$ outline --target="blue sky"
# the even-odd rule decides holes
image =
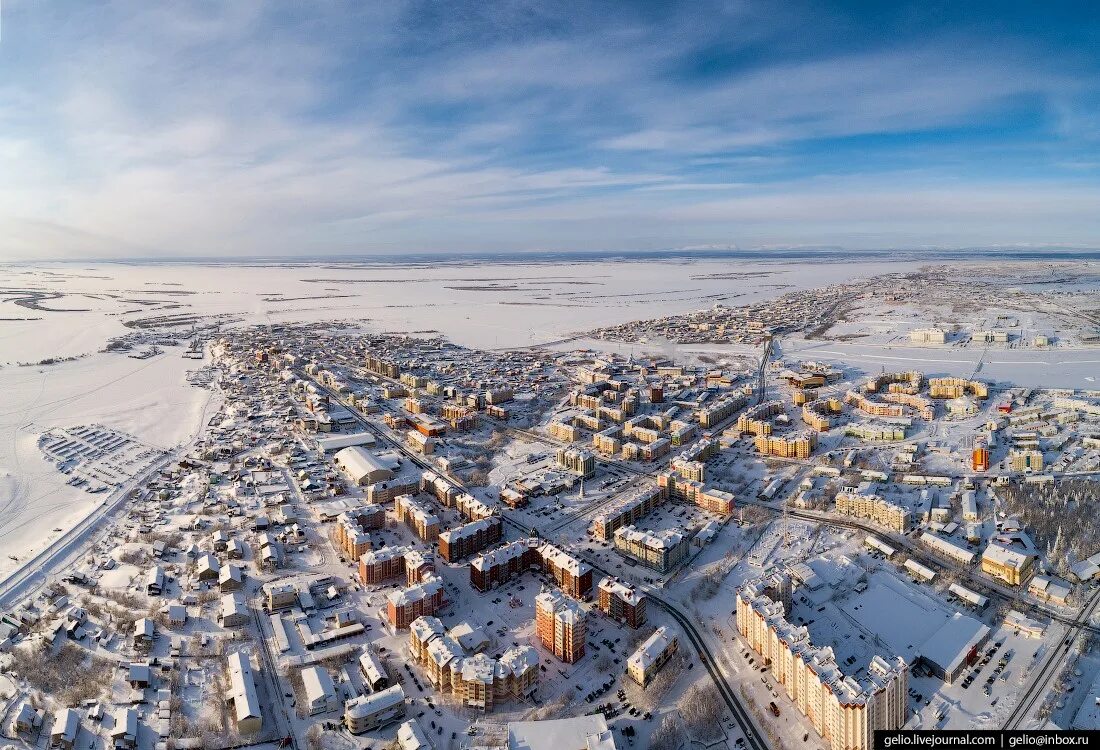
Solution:
[[[1032,245],[1100,246],[1100,7],[1093,3],[870,3],[402,2],[64,2],[5,0],[0,43],[0,259],[342,254],[554,250],[639,250],[675,247],[827,245],[860,248]]]

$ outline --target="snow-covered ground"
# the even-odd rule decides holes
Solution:
[[[185,346],[162,347],[163,353],[143,359],[102,351],[110,338],[138,331],[123,324],[166,316],[220,317],[226,324],[353,320],[377,331],[438,331],[460,344],[481,348],[514,347],[554,341],[600,325],[705,308],[720,301],[733,306],[787,291],[847,280],[855,276],[905,269],[906,264],[806,264],[679,260],[646,262],[400,265],[367,264],[236,266],[133,264],[0,266],[0,443],[0,577],[83,518],[102,498],[65,484],[68,478],[40,454],[36,440],[46,430],[96,423],[128,433],[146,445],[167,449],[189,439],[202,425],[211,392],[188,384],[185,375],[203,363],[180,356]],[[170,329],[185,345],[190,322]],[[737,280],[720,277],[738,271]],[[51,364],[19,365],[69,359]]]

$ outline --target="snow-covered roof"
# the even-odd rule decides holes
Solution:
[[[565,719],[542,721],[514,722],[508,724],[508,750],[614,750],[616,745],[602,713]]]

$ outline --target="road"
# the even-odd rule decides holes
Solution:
[[[28,595],[51,578],[65,571],[71,571],[74,565],[85,552],[101,540],[125,514],[124,510],[134,491],[167,465],[178,458],[185,448],[179,448],[168,453],[160,460],[122,485],[82,520],[56,540],[31,558],[0,583],[0,609],[9,609],[19,600]]]
[[[1078,624],[1071,626],[1064,639],[1053,647],[1045,661],[1033,675],[1023,695],[1004,725],[1004,729],[1019,729],[1037,704],[1042,706],[1042,701],[1049,693],[1050,684],[1060,673],[1060,667],[1072,647],[1074,641],[1083,626]],[[1088,622],[1100,602],[1100,590],[1097,590],[1081,608],[1078,620]]]

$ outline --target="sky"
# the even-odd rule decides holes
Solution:
[[[826,246],[860,248],[1100,245],[1100,3],[1018,3],[582,2],[535,1],[197,2],[4,0],[0,14],[0,260],[400,254],[404,252],[611,251],[677,248]]]

